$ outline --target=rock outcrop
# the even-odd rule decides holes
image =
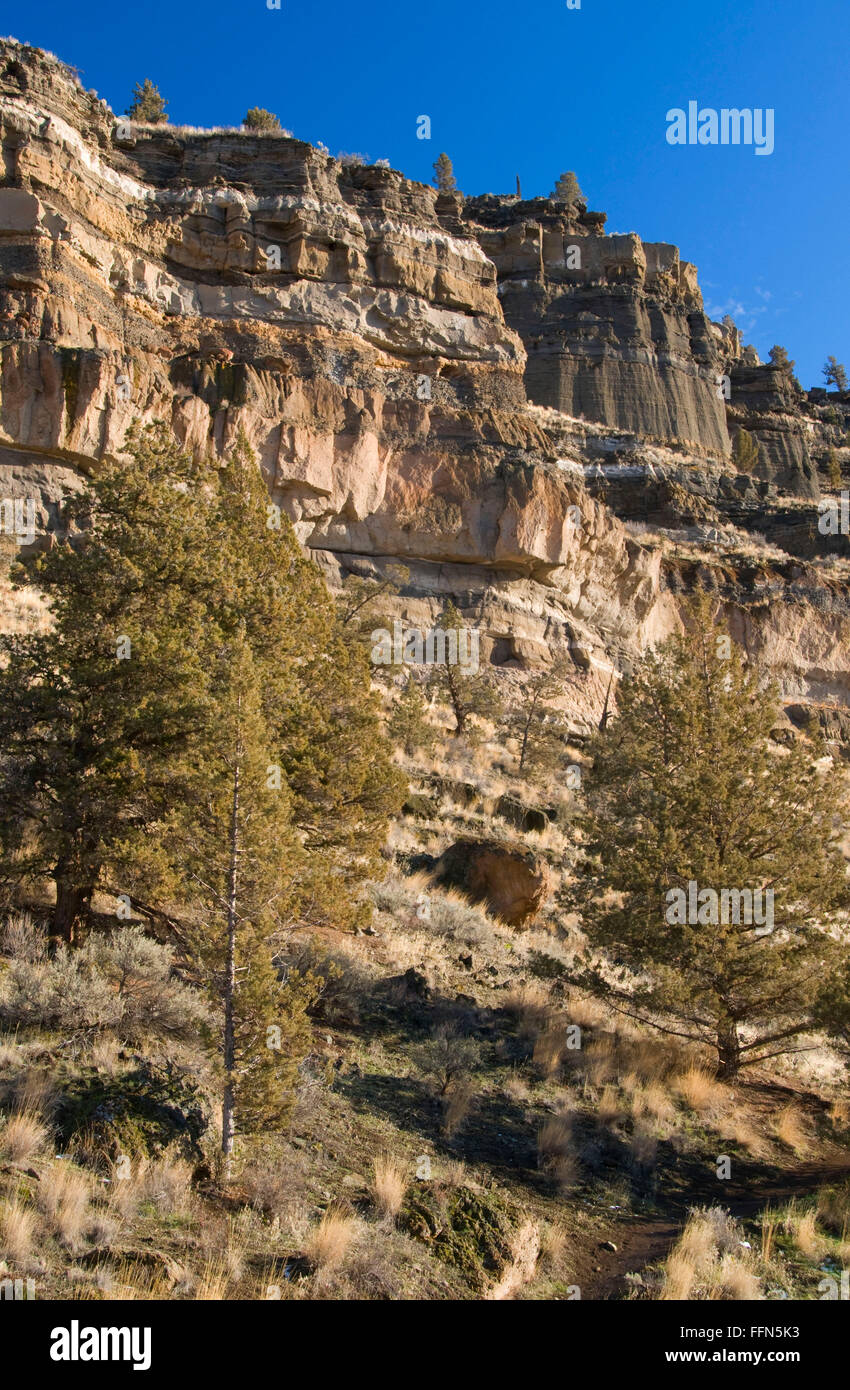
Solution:
[[[55,527],[62,497],[105,458],[120,456],[131,420],[166,419],[178,440],[201,456],[223,454],[243,432],[259,458],[270,490],[333,585],[352,572],[381,576],[402,562],[408,574],[395,605],[409,622],[427,628],[449,595],[481,631],[481,655],[512,680],[561,651],[585,674],[574,712],[577,722],[597,719],[614,673],[677,625],[682,596],[697,577],[704,577],[795,700],[845,697],[850,612],[842,573],[825,574],[824,563],[846,564],[846,537],[820,546],[815,506],[827,443],[841,438],[828,406],[802,401],[741,353],[737,333],[706,318],[694,270],[672,247],[604,234],[604,216],[550,202],[442,195],[385,167],[344,163],[288,135],[129,125],[51,56],[8,40],[0,41],[0,500],[33,500],[39,543]],[[730,459],[731,439],[741,426],[757,433],[763,454],[755,476],[742,476]],[[747,534],[767,528],[777,518],[771,540],[794,552],[753,568]],[[686,534],[688,555],[677,555],[664,530]],[[728,408],[716,382],[725,369],[734,381]]]
[[[489,197],[468,200],[463,212],[499,272],[499,292],[507,323],[519,333],[527,350],[526,385],[531,401],[619,429],[651,436],[665,442],[682,442],[722,457],[730,452],[722,394],[718,386],[732,349],[725,332],[704,313],[695,266],[681,260],[677,246],[643,242],[636,234],[604,235],[604,215],[566,207],[547,199],[526,200]]]

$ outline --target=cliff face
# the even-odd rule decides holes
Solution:
[[[676,624],[684,573],[667,546],[629,526],[650,516],[662,526],[739,523],[754,530],[782,477],[736,477],[716,378],[739,349],[702,311],[695,274],[673,248],[603,235],[603,217],[514,200],[443,197],[385,167],[346,165],[291,137],[119,125],[109,108],[51,57],[6,40],[0,43],[0,117],[4,170],[0,191],[0,486],[4,497],[36,497],[40,530],[52,528],[61,496],[104,457],[120,455],[132,419],[167,419],[179,440],[202,455],[224,452],[243,430],[259,457],[270,489],[333,584],[352,571],[379,574],[401,561],[410,575],[398,604],[411,621],[429,622],[450,594],[482,630],[482,656],[518,673],[562,648],[587,675],[580,714],[598,712],[611,673]],[[841,689],[843,667],[833,648],[847,615],[836,595],[828,625],[819,619],[820,577],[804,568],[792,578],[777,568],[767,598],[737,573],[734,536],[719,568],[706,545],[704,576],[764,639],[751,638],[771,659],[771,632],[792,613],[808,640],[797,649],[784,642],[776,663],[795,698]],[[737,421],[763,410],[765,439],[778,414],[758,400]]]
[[[704,313],[694,265],[681,261],[675,245],[642,242],[636,234],[604,236],[602,214],[571,210],[544,198],[521,203],[514,199],[488,197],[468,200],[464,213],[497,268],[501,301],[507,323],[521,335],[528,354],[525,377],[529,398],[542,405],[668,442],[679,441],[722,457],[730,452],[720,380],[732,345]]]

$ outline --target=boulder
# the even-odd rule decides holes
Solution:
[[[472,900],[485,904],[490,912],[508,925],[520,926],[534,918],[548,895],[550,881],[547,867],[530,851],[521,851],[495,840],[479,841],[464,838],[451,845],[441,856],[434,869],[435,880],[440,884],[457,888]]]

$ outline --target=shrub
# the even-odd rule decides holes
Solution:
[[[271,132],[280,132],[282,128],[279,118],[273,113],[263,108],[255,107],[248,110],[243,120],[243,126],[249,130],[262,133]]]
[[[60,944],[52,960],[34,953],[31,935],[18,929],[16,938],[21,952],[0,981],[0,1021],[13,1026],[36,1027],[76,1033],[92,1030],[108,1030],[126,1041],[136,1041],[148,1034],[175,1037],[196,1037],[208,1014],[200,994],[173,978],[173,952],[147,936],[138,925],[119,928],[105,936],[94,936],[78,951]]]

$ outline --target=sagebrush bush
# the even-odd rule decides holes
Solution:
[[[117,928],[104,936],[93,935],[82,948],[71,950],[61,943],[51,959],[35,950],[31,934],[20,930],[5,937],[5,944],[14,948],[8,968],[0,979],[0,1021],[13,1027],[32,1027],[76,1033],[92,1030],[107,1030],[128,1043],[150,1035],[195,1038],[209,1013],[200,994],[174,977],[174,952],[146,935],[138,925]]]

